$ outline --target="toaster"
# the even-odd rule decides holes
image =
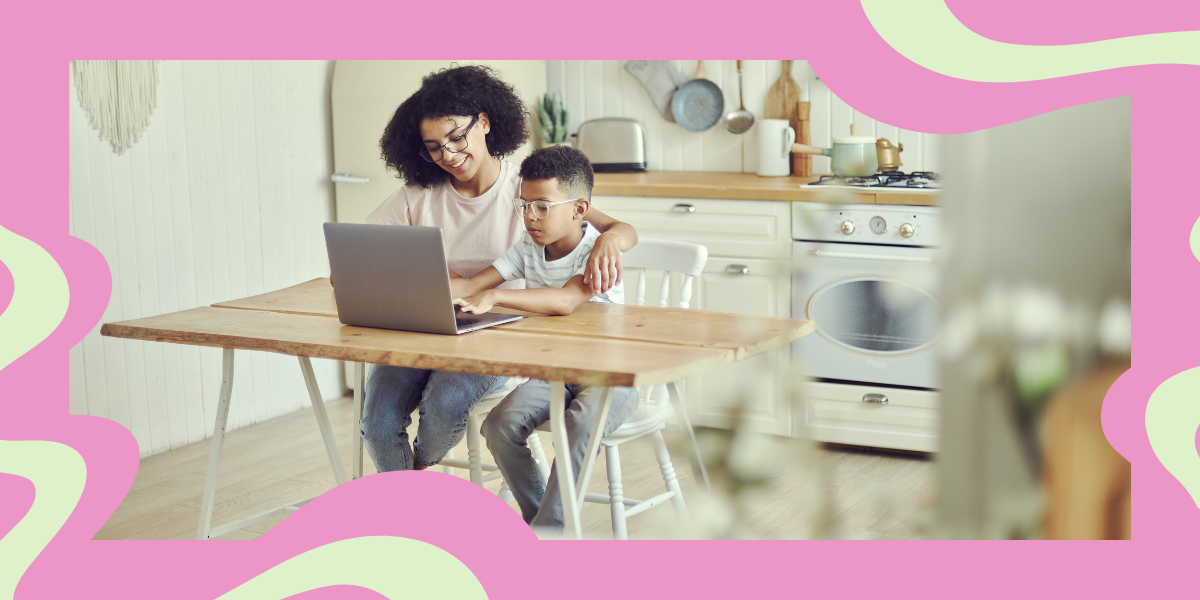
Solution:
[[[637,120],[625,118],[601,118],[587,121],[581,124],[577,132],[576,148],[584,152],[590,161],[595,172],[645,171],[646,167],[645,136],[645,127]]]

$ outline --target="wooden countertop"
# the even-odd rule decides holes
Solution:
[[[595,175],[593,195],[758,200],[794,202],[798,201],[836,203],[914,205],[937,205],[939,194],[932,192],[830,188],[812,189],[799,186],[816,181],[820,177],[761,177],[752,173],[673,171],[646,171],[637,173],[599,173]]]

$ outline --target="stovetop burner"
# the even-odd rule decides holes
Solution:
[[[856,177],[844,178],[832,175],[822,175],[819,180],[806,185],[815,186],[819,185],[834,186],[903,188],[918,189],[938,189],[942,188],[942,182],[936,173],[919,171],[910,173],[896,172],[882,172],[866,177]]]

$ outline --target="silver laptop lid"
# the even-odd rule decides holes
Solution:
[[[435,227],[375,225],[369,224],[325,223],[324,228],[339,320],[348,325],[453,335],[457,333],[447,264],[441,230]]]

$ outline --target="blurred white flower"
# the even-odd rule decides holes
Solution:
[[[1129,305],[1119,299],[1113,298],[1107,303],[1102,311],[1098,324],[1098,333],[1100,345],[1104,352],[1112,354],[1129,354],[1131,350],[1131,311]]]
[[[736,432],[730,451],[728,462],[731,470],[739,480],[748,481],[759,481],[764,480],[771,476],[777,467],[777,460],[780,455],[780,449],[776,447],[773,436],[755,432],[743,427]]]
[[[694,498],[688,498],[688,511],[692,526],[691,532],[699,539],[730,539],[735,522],[736,509],[731,499],[725,495],[704,490],[699,490]]]
[[[995,282],[988,287],[980,300],[981,309],[979,323],[980,328],[987,337],[1001,337],[1010,332],[1009,325],[1011,321],[1011,301],[1009,289],[1001,283]]]
[[[942,355],[947,359],[954,359],[960,356],[974,345],[979,334],[980,322],[980,311],[972,304],[964,304],[959,305],[947,320],[944,329],[942,341]]]
[[[1009,297],[1012,303],[1011,322],[1015,338],[1020,341],[1062,340],[1066,335],[1066,304],[1060,295],[1048,289],[1029,286],[1021,286]]]

